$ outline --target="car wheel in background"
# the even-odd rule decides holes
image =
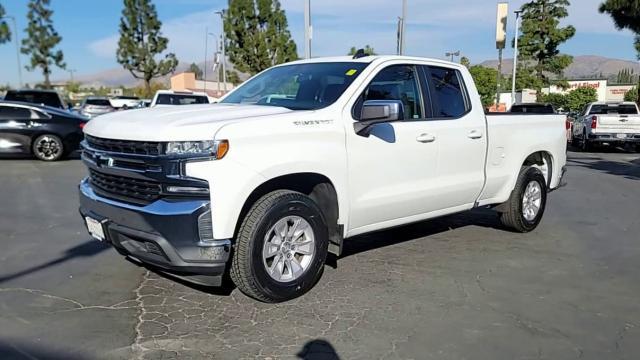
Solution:
[[[588,139],[588,134],[587,136],[586,130],[583,134],[582,140],[581,143],[581,150],[584,152],[589,152],[591,151],[593,147],[591,143]]]
[[[62,140],[58,136],[50,134],[45,134],[37,137],[32,145],[32,151],[35,157],[43,161],[56,161],[63,157],[65,149]]]
[[[546,205],[547,190],[546,181],[542,173],[538,168],[532,167],[524,167],[520,172],[516,185],[510,197],[503,207],[500,218],[503,225],[516,231],[525,233],[534,230],[538,225],[544,213]]]
[[[327,227],[320,209],[313,200],[301,193],[284,190],[278,190],[265,195],[254,204],[245,217],[239,229],[233,255],[230,274],[235,285],[245,294],[263,302],[282,302],[301,296],[313,287],[322,274],[328,250],[328,238]]]

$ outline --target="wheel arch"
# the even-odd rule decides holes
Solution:
[[[343,226],[338,223],[340,216],[340,203],[338,193],[333,181],[323,174],[312,172],[298,172],[274,177],[263,182],[252,191],[245,200],[236,222],[236,227],[233,236],[237,236],[240,225],[253,204],[264,195],[276,190],[287,190],[299,192],[308,196],[319,206],[321,210],[328,228],[329,240],[329,252],[339,256],[342,250]]]

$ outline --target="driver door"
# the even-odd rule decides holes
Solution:
[[[430,114],[425,114],[425,103],[426,87],[420,79],[417,65],[404,64],[387,66],[379,71],[360,96],[353,109],[351,116],[352,120],[358,121],[363,102],[367,100],[400,100],[404,108],[404,118],[399,121],[374,125],[370,129],[368,136],[358,135],[351,127],[346,129],[347,137],[350,208],[348,229],[351,235],[408,222],[414,217],[418,218],[422,214],[433,211],[431,198],[437,194],[434,181],[436,179],[438,148],[434,137],[430,133],[427,119]]]

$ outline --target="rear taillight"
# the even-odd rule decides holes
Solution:
[[[85,122],[80,122],[79,124],[79,128],[82,129],[83,129],[86,124]]]
[[[596,129],[597,127],[597,122],[598,118],[597,116],[593,116],[591,120],[592,120],[591,123],[591,129]]]
[[[572,124],[570,120],[568,119],[570,118],[566,118],[565,122],[566,130],[570,130],[572,126]]]

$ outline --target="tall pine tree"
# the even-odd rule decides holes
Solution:
[[[162,36],[160,29],[162,24],[158,18],[155,7],[150,0],[124,0],[124,6],[120,23],[120,37],[117,52],[117,61],[136,78],[144,81],[146,97],[151,96],[151,81],[155,78],[164,76],[174,71],[178,64],[176,56],[172,53],[165,54],[164,59],[156,61],[156,56],[160,55],[167,49],[168,39]]]
[[[634,46],[637,52],[637,57],[640,61],[640,0],[607,0],[601,4],[599,9],[601,13],[607,13],[612,17],[617,28],[621,30],[626,29],[631,30],[635,35]],[[640,105],[640,91],[637,91],[637,101]],[[640,76],[637,81],[639,81],[638,88],[640,89]]]
[[[3,19],[6,14],[4,8],[1,3],[0,6],[0,44],[7,42],[11,39],[11,33],[8,26],[7,22]]]
[[[40,68],[44,77],[43,87],[47,89],[51,88],[50,79],[50,75],[52,71],[52,67],[56,66],[62,69],[66,68],[62,51],[54,49],[61,42],[62,38],[54,28],[52,19],[53,11],[49,9],[50,4],[50,0],[30,0],[28,4],[28,25],[26,29],[27,37],[22,40],[22,45],[21,52],[26,55],[31,55],[30,64],[26,66],[27,70],[32,71],[37,68]]]
[[[297,48],[288,29],[288,24],[285,12],[282,8],[278,0],[229,0],[229,8],[224,17],[224,27],[227,38],[227,54],[237,69],[245,73],[254,74],[272,66],[297,59]]]
[[[519,57],[523,66],[519,73],[521,86],[537,90],[538,100],[542,100],[542,88],[550,84],[550,73],[561,78],[564,70],[574,61],[572,56],[559,54],[559,46],[574,36],[576,31],[573,26],[560,27],[560,20],[568,16],[567,8],[570,4],[569,0],[532,0],[522,6],[522,34],[519,39]]]

